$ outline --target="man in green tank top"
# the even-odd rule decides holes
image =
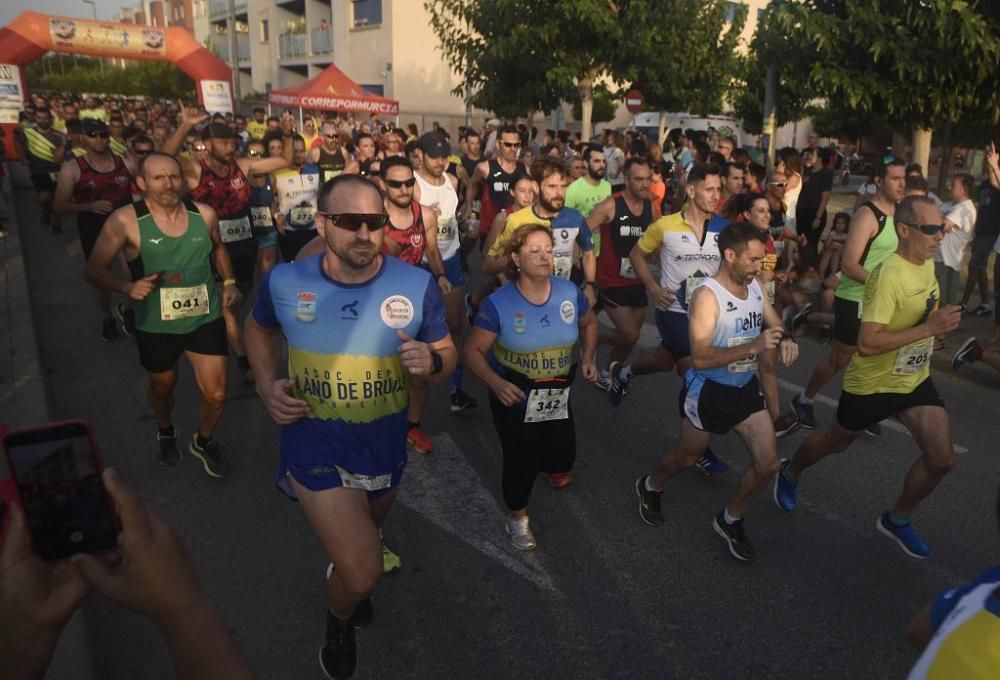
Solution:
[[[182,199],[184,181],[180,164],[172,155],[154,151],[140,162],[136,182],[144,198],[111,214],[102,230],[86,268],[86,281],[97,287],[125,294],[132,300],[136,319],[136,341],[142,365],[149,373],[149,399],[158,425],[159,461],[165,465],[175,465],[183,459],[172,419],[178,360],[184,353],[191,363],[201,394],[198,429],[188,448],[200,460],[206,472],[212,477],[225,477],[231,469],[212,435],[222,413],[226,395],[227,339],[221,308],[236,306],[240,299],[230,259],[221,239],[217,215],[211,207]],[[122,280],[111,269],[119,252],[125,254],[132,280]],[[214,278],[212,264],[224,281],[221,296]]]
[[[862,298],[869,273],[897,249],[898,243],[894,222],[895,206],[903,197],[905,185],[905,160],[894,158],[876,169],[875,181],[878,193],[856,210],[850,224],[841,262],[842,274],[835,294],[834,311],[834,338],[828,358],[816,366],[804,391],[793,398],[792,407],[799,424],[806,429],[815,430],[818,426],[813,410],[813,400],[819,391],[849,363],[857,348],[862,311]],[[880,427],[875,422],[865,430],[874,437],[880,434]]]

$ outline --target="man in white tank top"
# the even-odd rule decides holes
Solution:
[[[420,169],[415,172],[416,185],[414,197],[421,205],[434,210],[438,219],[437,242],[446,274],[437,279],[445,305],[448,326],[457,346],[461,347],[462,329],[462,305],[466,280],[460,257],[460,236],[457,219],[458,197],[457,191],[458,181],[456,177],[445,172],[451,150],[441,133],[431,131],[425,134],[418,140],[418,147],[422,160]],[[419,427],[428,388],[428,384],[414,380],[410,388],[408,444],[420,453],[429,453],[433,447],[432,439]],[[476,401],[462,390],[463,366],[460,362],[451,378],[451,412],[457,412],[478,407]],[[426,254],[422,266],[429,269]]]
[[[778,469],[777,445],[772,422],[759,389],[756,373],[758,354],[778,346],[782,362],[787,366],[797,358],[798,348],[793,337],[785,334],[781,321],[754,278],[760,273],[765,248],[762,234],[749,223],[733,223],[724,228],[717,239],[721,260],[718,272],[697,288],[688,311],[692,368],[685,373],[681,404],[680,440],[676,448],[667,453],[656,468],[636,481],[640,518],[655,527],[663,524],[660,499],[665,481],[694,465],[708,444],[712,433],[723,434],[735,429],[750,451],[751,461],[742,474],[735,496],[713,521],[714,531],[724,539],[731,554],[741,561],[754,560],[755,551],[743,528],[743,511],[750,499],[765,488]]]

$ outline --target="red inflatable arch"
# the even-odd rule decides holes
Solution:
[[[50,51],[102,57],[164,61],[172,62],[195,81],[198,100],[211,111],[233,111],[232,88],[232,73],[228,65],[195,40],[188,31],[180,27],[152,27],[46,15],[25,11],[6,27],[0,28],[0,105],[10,116],[11,95],[27,100],[27,91],[24,67]],[[14,121],[1,120],[10,141]]]

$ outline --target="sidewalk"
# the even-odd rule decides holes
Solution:
[[[4,235],[0,237],[0,338],[5,338],[0,349],[0,421],[12,428],[50,421],[49,397],[45,378],[46,370],[40,358],[31,294],[28,283],[28,268],[21,238],[22,230],[38,223],[38,207],[32,190],[12,188],[29,186],[26,170],[18,164],[9,164],[3,190],[8,199]],[[93,659],[82,609],[76,612],[66,627],[46,676],[46,680],[89,680],[95,677]],[[9,472],[4,457],[0,461],[0,483],[8,483]]]

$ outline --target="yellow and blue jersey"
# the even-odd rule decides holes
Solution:
[[[987,571],[972,582],[946,591],[935,600],[931,609],[931,623],[936,632],[909,675],[909,680],[990,680],[1000,677],[1000,587],[1000,565]]]
[[[395,474],[405,467],[408,394],[410,379],[399,357],[399,330],[422,342],[433,343],[446,338],[448,331],[439,289],[426,271],[406,264],[386,255],[376,276],[363,284],[351,285],[331,280],[322,269],[322,254],[275,267],[263,283],[253,309],[254,320],[267,329],[280,329],[288,343],[288,375],[294,382],[293,395],[309,404],[308,416],[282,428],[280,482],[286,472],[309,489],[325,488],[322,480],[334,465],[361,475]]]
[[[497,338],[488,360],[492,368],[501,376],[508,376],[512,372],[523,376],[530,380],[542,380],[567,377],[571,374],[573,349],[579,336],[579,319],[588,312],[589,305],[581,290],[567,280],[553,277],[550,295],[545,303],[537,305],[527,300],[521,293],[515,282],[509,282],[486,298],[481,305],[475,321],[476,326],[497,334]]]

